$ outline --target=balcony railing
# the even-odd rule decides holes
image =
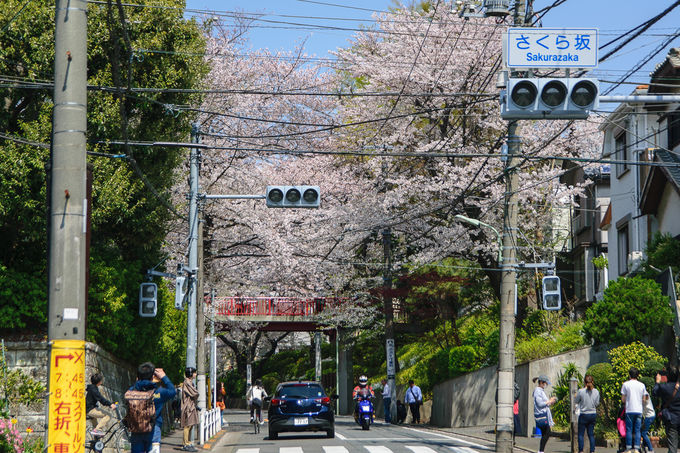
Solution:
[[[217,315],[228,316],[279,316],[284,317],[295,316],[300,317],[317,315],[327,309],[332,308],[336,308],[343,304],[347,303],[347,298],[330,297],[308,298],[276,297],[217,297],[213,299],[214,308]],[[210,303],[209,298],[206,302]]]

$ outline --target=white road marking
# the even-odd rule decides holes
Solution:
[[[408,445],[404,447],[416,453],[436,453],[436,451],[428,447],[424,446],[408,446]]]
[[[479,444],[461,439],[460,438],[447,435],[436,432],[406,427],[401,427],[404,429],[414,431],[423,434],[427,434],[444,438],[472,446],[477,449],[486,450],[494,450],[494,448],[489,447]]]
[[[279,451],[281,453],[304,453],[301,447],[281,447]]]
[[[247,448],[245,449],[239,449],[238,448],[237,453],[259,453],[260,449],[258,448]]]
[[[325,453],[349,453],[347,449],[345,447],[341,446],[324,446],[322,447]]]
[[[365,446],[369,453],[393,453],[391,452],[393,451],[386,447],[382,446]]]
[[[347,440],[347,437],[344,436],[336,431],[335,436],[339,439],[345,441]]]
[[[477,451],[468,447],[458,447],[450,446],[448,447],[456,453],[478,453]]]

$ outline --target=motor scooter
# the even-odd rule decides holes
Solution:
[[[357,395],[358,413],[357,421],[362,428],[362,430],[369,430],[374,418],[374,409],[373,405],[371,401],[371,397],[370,393],[366,393]]]

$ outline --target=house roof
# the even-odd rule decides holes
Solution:
[[[671,48],[665,60],[657,65],[652,73],[650,73],[652,84],[649,90],[649,94],[660,93],[667,93],[671,91],[668,86],[664,86],[662,85],[677,84],[674,80],[674,76],[680,69],[680,48]],[[662,86],[655,85],[654,82],[660,83]],[[671,77],[672,79],[664,80]]]
[[[607,208],[607,209],[599,226],[600,229],[604,230],[608,230],[609,226],[611,225],[612,217],[612,207],[611,203],[610,203]]]
[[[665,188],[666,184],[670,184],[680,195],[680,163],[680,156],[667,150],[657,149],[655,152],[654,162],[673,164],[673,166],[660,166],[652,167],[645,182],[640,202],[641,214],[656,214],[658,210],[659,204]]]

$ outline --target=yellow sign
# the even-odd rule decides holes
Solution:
[[[54,340],[51,347],[49,373],[48,440],[47,453],[84,453],[86,424],[85,401],[85,342],[81,340]]]

